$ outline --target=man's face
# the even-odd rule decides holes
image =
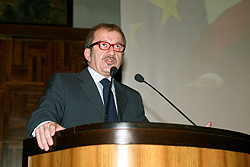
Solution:
[[[115,52],[112,45],[108,50],[101,50],[98,45],[94,45],[92,48],[92,53],[89,48],[85,49],[84,53],[85,57],[88,61],[88,65],[97,72],[102,75],[106,77],[110,77],[110,71],[111,67],[115,66],[118,70],[122,62],[122,54],[124,53],[119,52]],[[98,29],[94,34],[94,39],[92,43],[98,42],[99,41],[103,41],[108,42],[111,44],[123,44],[123,42],[122,37],[120,33],[116,31],[109,31],[105,29]]]

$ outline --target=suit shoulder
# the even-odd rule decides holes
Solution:
[[[64,78],[69,78],[76,77],[80,74],[78,73],[55,73],[55,75],[58,75]]]
[[[79,75],[79,73],[55,73],[53,74],[52,74],[51,78],[57,78],[58,77],[62,79],[62,80],[66,79],[66,80],[74,78],[77,78]]]
[[[53,74],[52,74],[48,81],[48,85],[50,83],[69,83],[67,82],[71,83],[76,81],[79,75],[79,73],[55,73]]]
[[[124,91],[128,92],[132,94],[141,94],[136,90],[134,89],[129,86],[119,82],[115,82],[117,83],[117,87],[122,91]]]

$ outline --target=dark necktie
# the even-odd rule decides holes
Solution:
[[[110,102],[108,111],[108,115],[107,122],[117,122],[119,121],[116,109],[114,99],[112,91],[110,97]],[[100,82],[103,86],[103,96],[105,107],[106,109],[108,98],[109,89],[110,85],[110,81],[107,79],[105,78],[100,81]]]

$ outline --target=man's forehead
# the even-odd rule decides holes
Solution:
[[[112,32],[113,34],[113,32],[119,34],[120,37],[121,35],[121,37],[123,36],[119,33],[121,32],[119,32],[116,30],[111,30],[103,28],[99,28],[101,29],[96,30],[94,34],[94,37],[99,37],[97,36],[102,35],[106,33],[107,33],[107,34]]]
[[[97,29],[99,30],[95,31],[94,36],[94,40],[105,40],[103,41],[109,40],[112,36],[112,40],[116,40],[115,42],[119,43],[123,43],[123,41],[122,36],[120,32],[116,30],[111,30],[103,28],[100,28],[102,29]],[[109,34],[112,33],[111,35]],[[105,39],[106,38],[108,39]]]

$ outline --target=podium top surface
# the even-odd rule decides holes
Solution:
[[[118,123],[98,123],[79,126],[57,132],[53,138],[54,140],[54,145],[50,147],[49,152],[82,146],[112,144],[119,144],[123,145],[128,144],[141,144],[162,145],[183,146],[207,148],[235,151],[250,154],[250,135],[242,133],[220,129],[186,125],[159,123],[151,123],[122,122]],[[43,153],[46,151],[41,150],[38,146],[35,138],[34,138],[24,140],[23,145],[23,156],[30,156]]]

